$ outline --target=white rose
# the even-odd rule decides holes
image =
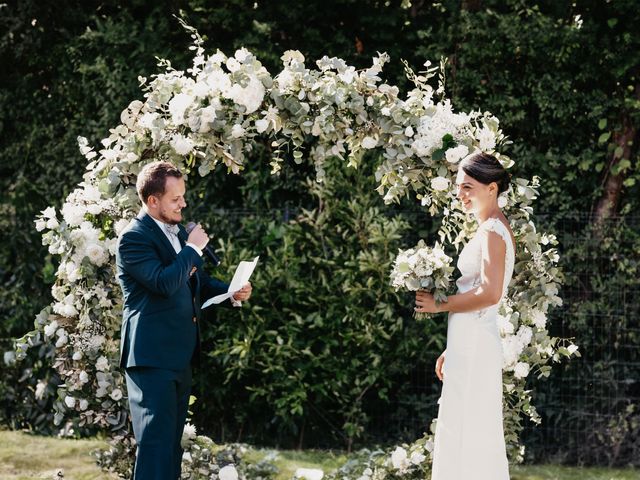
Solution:
[[[66,396],[64,400],[65,405],[69,408],[71,409],[75,407],[76,401],[76,400],[74,397],[70,396]]]
[[[450,181],[446,178],[440,176],[433,178],[431,181],[431,188],[437,191],[444,191],[448,189],[449,187]]]
[[[233,138],[239,138],[245,135],[245,129],[239,124],[234,124],[231,131],[231,134]]]
[[[374,138],[370,136],[365,136],[362,140],[361,144],[363,148],[367,149],[371,149],[375,148],[377,144],[377,140]]]
[[[185,136],[180,134],[176,134],[171,138],[170,144],[175,151],[179,155],[186,155],[190,153],[194,148],[194,144],[192,140]]]
[[[514,370],[514,376],[517,378],[522,379],[527,377],[529,373],[530,369],[530,368],[529,364],[523,362],[519,362],[515,365]]]
[[[97,371],[104,371],[108,368],[109,364],[108,360],[104,356],[100,356],[96,362],[95,366]]]
[[[501,194],[500,196],[499,194],[497,201],[499,208],[503,209],[504,208],[508,205],[508,199],[506,196],[506,195]]]
[[[123,396],[123,394],[121,390],[117,388],[111,392],[110,397],[115,401],[116,401],[120,400]]]
[[[221,468],[218,474],[218,476],[219,480],[238,480],[238,473],[236,469],[233,465],[228,465],[222,468]]]
[[[391,462],[394,468],[398,470],[405,470],[409,465],[409,461],[407,457],[407,453],[405,449],[398,446],[394,451],[391,456]]]
[[[445,154],[447,162],[452,163],[457,163],[468,154],[468,148],[463,145],[456,146],[458,147],[448,149]]]
[[[104,249],[100,245],[94,244],[90,244],[86,249],[86,254],[90,261],[97,266],[101,266],[109,259]]]

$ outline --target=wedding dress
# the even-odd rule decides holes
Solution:
[[[448,320],[447,344],[443,371],[444,375],[442,392],[436,426],[432,480],[509,480],[503,428],[502,405],[502,372],[503,358],[501,340],[496,321],[498,308],[497,304],[481,310],[462,313],[450,313]],[[505,267],[502,296],[504,296],[513,273],[515,254],[509,230],[499,219],[489,218],[480,225],[475,235],[462,250],[457,265],[462,275],[457,281],[458,292],[463,293],[481,285],[481,270],[484,238],[490,231],[498,233],[506,245]]]

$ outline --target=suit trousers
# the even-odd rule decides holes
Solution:
[[[151,367],[130,367],[126,369],[126,377],[132,423],[137,446],[137,453],[133,476],[133,480],[175,480],[180,478],[182,454],[181,440],[188,409],[191,386],[191,368],[189,365],[186,369],[178,371]]]

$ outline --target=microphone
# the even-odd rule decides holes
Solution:
[[[218,266],[221,262],[220,258],[214,253],[213,249],[210,248],[207,244],[202,250],[204,255],[211,261],[214,266]],[[196,226],[196,222],[189,222],[185,227],[187,234],[190,234]]]

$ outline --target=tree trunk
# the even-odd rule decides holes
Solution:
[[[616,147],[612,153],[606,169],[603,175],[603,191],[601,197],[597,200],[594,210],[594,223],[598,226],[603,224],[607,219],[616,214],[619,205],[623,187],[623,183],[626,177],[624,172],[613,173],[613,171],[622,159],[632,159],[638,142],[638,129],[629,116],[625,114],[622,120],[622,129],[618,132],[614,133],[613,140]],[[616,155],[616,151],[623,153]]]

